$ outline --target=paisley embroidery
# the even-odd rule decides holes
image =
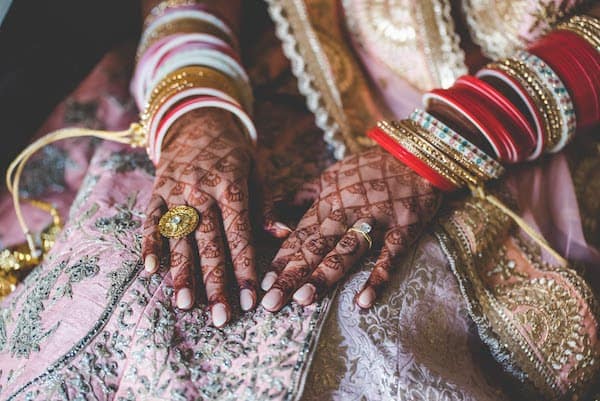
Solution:
[[[506,370],[550,399],[578,398],[587,392],[591,382],[598,372],[600,361],[600,345],[597,338],[599,327],[597,319],[598,306],[590,288],[576,272],[566,267],[553,266],[543,261],[539,249],[512,232],[512,221],[498,209],[482,200],[469,199],[459,208],[443,219],[436,234],[459,283],[471,317],[476,324],[481,338],[490,348],[495,357]],[[502,252],[497,252],[498,242],[503,239]]]
[[[68,264],[64,261],[52,268],[46,273],[40,274],[36,283],[34,284],[33,289],[26,297],[17,318],[16,323],[9,341],[10,352],[12,356],[28,358],[32,352],[39,352],[41,342],[55,331],[59,324],[58,322],[47,329],[43,328],[41,317],[41,313],[44,309],[44,304],[50,297],[53,288],[60,275]]]

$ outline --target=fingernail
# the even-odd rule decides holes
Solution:
[[[254,305],[255,300],[254,296],[254,292],[248,289],[242,289],[240,293],[240,305],[243,311],[247,311],[251,309]]]
[[[267,272],[261,283],[261,287],[264,291],[268,291],[272,286],[276,280],[277,278],[277,274],[273,272]]]
[[[313,302],[315,291],[315,287],[310,283],[305,284],[299,289],[294,293],[293,298],[296,302],[302,305],[307,305]]]
[[[279,222],[275,222],[273,226],[276,230],[281,231],[286,231],[290,233],[293,231],[291,228],[283,223]]]
[[[212,318],[214,326],[218,327],[222,327],[227,321],[228,319],[228,315],[226,306],[222,303],[216,303],[212,308]]]
[[[187,288],[182,288],[184,289],[179,290],[177,294],[177,307],[181,309],[189,309],[192,305],[192,294],[191,290]]]
[[[266,309],[270,311],[275,311],[279,306],[282,300],[283,294],[281,290],[277,289],[273,289],[267,293],[264,297],[262,301],[262,306]]]
[[[145,270],[149,273],[153,273],[156,271],[158,263],[157,264],[158,261],[156,256],[152,254],[146,256],[144,263]]]
[[[357,301],[360,307],[364,308],[368,308],[371,307],[375,298],[375,291],[371,287],[365,288],[359,296]]]

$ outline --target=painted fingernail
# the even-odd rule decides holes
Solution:
[[[216,303],[212,308],[212,318],[214,326],[218,327],[222,327],[227,321],[228,319],[228,315],[226,306],[222,303]]]
[[[181,309],[189,309],[192,305],[193,302],[191,290],[187,288],[183,288],[178,291],[177,296],[177,307]]]
[[[148,255],[147,255],[144,262],[144,266],[145,270],[149,273],[153,273],[157,270],[158,260],[156,256],[152,254]]]
[[[308,305],[313,302],[315,291],[315,287],[310,283],[305,284],[299,289],[294,293],[293,298],[296,302],[302,305]]]
[[[247,311],[251,309],[254,305],[255,300],[254,296],[254,292],[248,289],[242,289],[240,293],[240,305],[243,311]]]
[[[261,287],[264,291],[268,291],[272,286],[276,280],[277,278],[277,274],[273,272],[267,272],[261,283]]]
[[[266,309],[270,311],[276,311],[279,306],[282,300],[283,294],[281,290],[277,289],[273,289],[268,292],[264,297],[262,301],[262,306]]]
[[[371,307],[375,298],[375,292],[372,287],[368,287],[362,291],[357,300],[358,305],[363,308],[367,308]]]

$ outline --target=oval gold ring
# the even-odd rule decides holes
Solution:
[[[181,205],[170,209],[162,216],[159,222],[159,231],[161,235],[167,238],[181,238],[187,236],[195,230],[199,222],[199,214],[194,208],[185,205]]]
[[[353,231],[362,235],[367,242],[370,250],[372,248],[373,242],[371,237],[369,234],[372,230],[372,226],[369,224],[365,222],[361,222],[361,223],[356,224],[347,231]]]

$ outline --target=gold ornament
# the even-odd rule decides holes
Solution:
[[[171,238],[181,238],[186,236],[193,232],[198,225],[199,219],[199,213],[193,208],[185,205],[181,205],[170,209],[162,216],[159,222],[159,231],[164,237]]]

